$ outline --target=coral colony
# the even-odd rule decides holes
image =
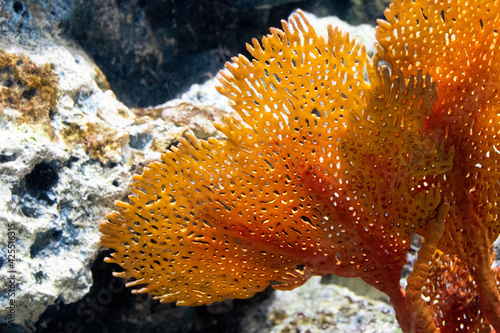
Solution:
[[[116,263],[124,269],[115,275],[126,279],[135,292],[146,292],[163,302],[175,302],[179,305],[202,305],[229,298],[249,298],[272,283],[275,289],[288,290],[301,286],[310,276],[331,273],[346,277],[359,277],[389,296],[403,332],[491,332],[491,326],[500,332],[499,270],[492,268],[492,245],[500,232],[499,202],[500,110],[500,1],[394,0],[376,31],[378,53],[369,59],[363,47],[337,28],[329,27],[327,40],[318,36],[300,11],[283,24],[283,30],[271,28],[271,34],[247,46],[253,60],[240,55],[219,74],[219,92],[226,96],[238,116],[229,116],[216,126],[228,139],[205,141],[189,136],[134,178],[128,202],[117,202],[117,210],[101,221],[102,245],[116,250],[106,262]],[[425,239],[405,290],[400,287],[400,273],[414,233]],[[379,64],[382,59],[388,67]]]

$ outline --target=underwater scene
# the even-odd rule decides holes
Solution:
[[[13,333],[157,332],[168,333],[478,332],[500,332],[500,0],[0,0],[0,332]]]

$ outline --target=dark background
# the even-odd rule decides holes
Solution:
[[[194,83],[201,83],[212,77],[231,56],[246,52],[245,43],[268,33],[268,27],[281,27],[280,19],[285,19],[297,8],[312,12],[319,16],[335,15],[353,24],[368,22],[375,23],[375,19],[381,17],[388,0],[307,0],[303,1],[291,0],[98,0],[74,0],[67,19],[62,20],[60,24],[65,34],[78,42],[91,55],[107,77],[112,89],[120,100],[130,107],[158,105],[175,97]]]
[[[299,8],[313,13],[320,17],[334,15],[352,24],[375,23],[377,18],[381,18],[390,0],[100,0],[3,0],[13,15],[11,29],[31,40],[38,38],[40,29],[71,39],[81,45],[103,71],[117,97],[129,107],[141,107],[158,105],[177,96],[194,83],[201,83],[214,76],[227,60],[239,53],[246,54],[245,43],[269,33],[269,27],[281,27],[280,20],[287,19],[291,12]],[[42,17],[50,23],[40,28],[37,18]]]

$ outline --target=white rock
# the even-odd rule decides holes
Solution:
[[[57,74],[57,100],[51,111],[47,126],[33,121],[22,121],[22,108],[8,107],[0,111],[0,242],[0,290],[10,290],[10,277],[14,283],[13,294],[0,292],[0,303],[3,309],[13,301],[15,305],[15,323],[31,327],[43,312],[58,299],[65,303],[76,302],[87,293],[92,283],[91,266],[99,248],[98,220],[105,217],[105,212],[112,209],[114,200],[125,198],[132,175],[138,165],[159,159],[161,152],[187,130],[162,119],[139,118],[115,98],[113,92],[102,87],[107,85],[101,71],[81,49],[61,39],[56,41],[48,39],[38,41],[38,46],[23,47],[4,36],[0,36],[0,49],[10,54],[21,54],[27,57],[20,66],[24,66],[31,61],[39,67],[48,63],[53,65],[53,73]],[[138,150],[129,146],[131,135],[147,137],[146,145]],[[9,245],[16,257],[10,266],[8,254]],[[8,313],[1,311],[0,322],[9,322]]]

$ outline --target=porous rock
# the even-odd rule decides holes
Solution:
[[[76,47],[54,45],[52,41],[41,41],[39,49],[24,48],[3,37],[0,43],[3,58],[12,60],[2,65],[1,90],[20,97],[18,102],[8,97],[1,101],[0,118],[0,213],[0,235],[10,235],[0,240],[3,250],[1,254],[0,275],[0,289],[9,288],[13,293],[0,295],[2,305],[15,301],[15,323],[28,326],[33,324],[41,313],[58,298],[64,302],[75,302],[87,292],[92,282],[90,265],[98,249],[97,221],[114,200],[125,193],[130,177],[127,166],[120,167],[122,159],[129,160],[131,155],[127,153],[128,135],[123,127],[132,123],[134,116],[129,110],[116,100],[111,92],[101,90],[97,83],[100,71],[81,50]],[[42,69],[48,66],[52,76],[51,89],[58,91],[53,103],[43,103],[43,87],[27,87],[15,73],[31,72],[33,81],[43,80],[47,73],[31,69]],[[102,115],[119,120],[119,126],[111,126]],[[2,313],[0,319],[3,323],[9,319]]]
[[[13,318],[5,311],[0,312],[0,324],[12,322],[23,327],[32,327],[46,308],[56,302],[69,303],[76,302],[86,294],[92,284],[91,266],[99,249],[98,221],[113,207],[113,202],[126,196],[132,175],[153,160],[158,160],[162,152],[178,140],[189,127],[165,119],[136,114],[116,99],[101,71],[79,46],[62,38],[56,39],[42,33],[36,43],[24,43],[21,36],[9,33],[0,36],[0,233],[0,289],[10,291],[0,294],[0,300],[3,310],[14,301]]]

